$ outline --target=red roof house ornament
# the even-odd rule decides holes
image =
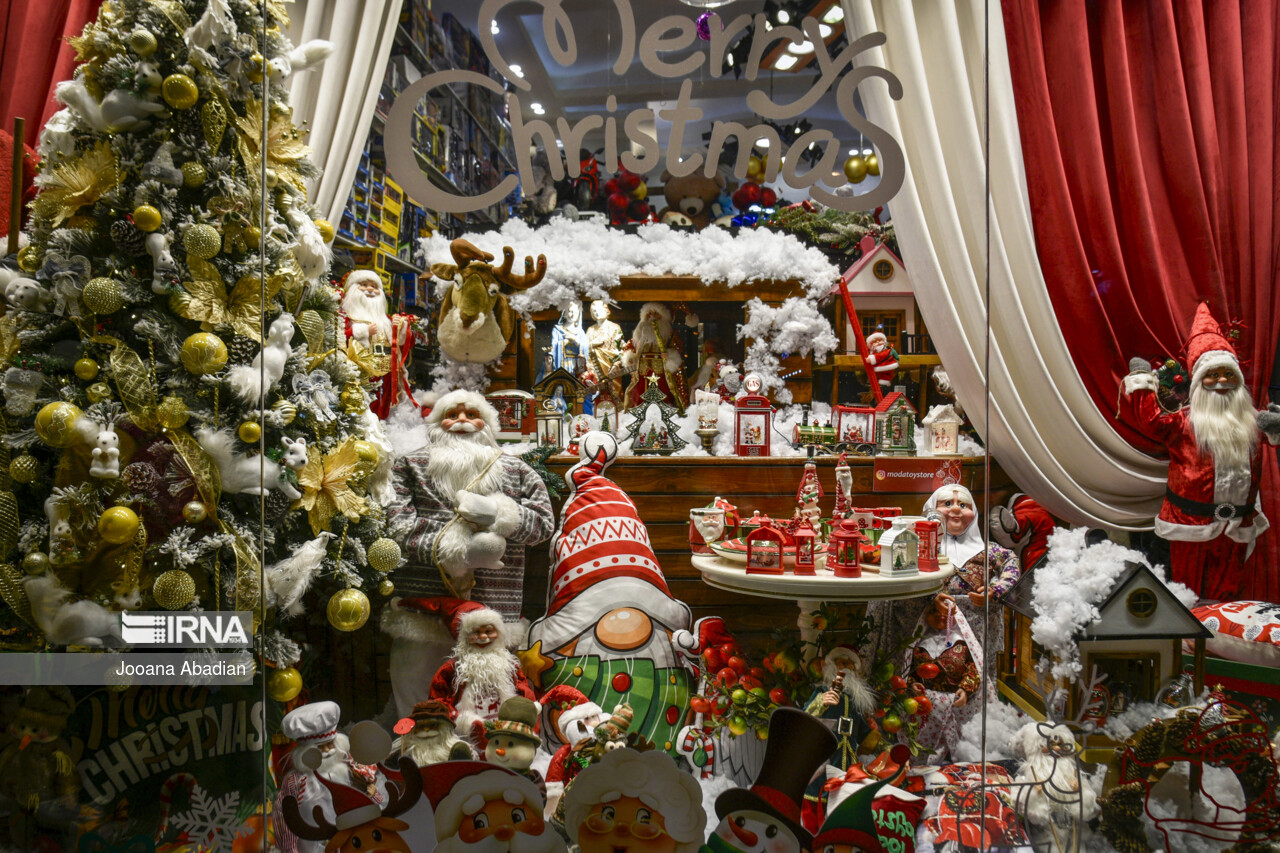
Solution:
[[[875,442],[879,452],[887,455],[906,456],[915,455],[915,418],[917,411],[906,396],[904,389],[900,387],[885,396],[875,409]]]
[[[734,429],[736,455],[743,457],[770,456],[772,415],[775,410],[767,397],[759,394],[747,394],[734,401],[735,420]]]
[[[828,567],[832,569],[836,577],[849,578],[861,578],[861,569],[859,563],[860,545],[867,541],[857,521],[852,519],[845,519],[840,521],[831,534],[828,550]]]
[[[787,536],[776,528],[766,518],[766,522],[746,536],[747,552],[747,574],[783,574],[783,559]]]

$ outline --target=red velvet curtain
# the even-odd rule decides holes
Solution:
[[[65,41],[65,37],[78,35],[96,15],[101,0],[0,0],[0,32],[3,48],[0,70],[0,125],[11,132],[13,117],[26,118],[25,142],[34,147],[40,129],[58,107],[52,96],[57,83],[71,78],[74,65],[74,52]]]
[[[1264,404],[1280,328],[1278,210],[1280,63],[1277,3],[1250,0],[1043,0],[1003,3],[1003,14],[1039,257],[1055,311],[1083,381],[1101,410],[1114,417],[1119,383],[1132,356],[1181,356],[1196,304],[1205,299],[1219,320],[1236,319],[1247,325],[1237,347],[1254,400]],[[1280,602],[1280,477],[1274,453],[1264,453],[1263,507],[1274,528],[1261,538],[1245,574],[1254,582],[1251,597]],[[1116,426],[1137,447],[1154,450],[1132,431]]]

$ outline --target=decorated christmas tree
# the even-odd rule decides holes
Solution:
[[[679,426],[674,420],[678,413],[676,408],[665,402],[665,397],[658,385],[658,377],[651,372],[647,377],[648,386],[641,396],[642,402],[628,411],[632,419],[627,435],[633,440],[632,451],[637,454],[672,454],[684,448],[688,443],[678,436]]]
[[[0,358],[4,363],[0,513],[5,631],[28,646],[102,642],[112,609],[252,610],[265,612],[265,658],[280,668],[294,663],[298,650],[276,626],[312,606],[325,607],[333,626],[351,631],[369,616],[368,590],[392,590],[382,573],[400,564],[399,547],[383,536],[382,514],[368,494],[386,486],[389,447],[367,407],[371,354],[348,349],[328,275],[333,230],[307,202],[305,179],[317,173],[288,104],[286,78],[327,55],[326,44],[290,45],[283,2],[112,0],[72,43],[79,62],[74,79],[58,86],[61,109],[42,132],[40,191],[32,207],[31,242],[3,284],[9,310],[0,320]],[[296,674],[281,668],[272,693],[281,699],[296,691]]]

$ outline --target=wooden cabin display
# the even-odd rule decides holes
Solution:
[[[910,456],[915,454],[915,419],[917,411],[900,387],[887,394],[875,410],[876,447],[878,453],[893,456]]]

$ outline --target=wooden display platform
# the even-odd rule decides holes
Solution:
[[[605,472],[631,496],[645,525],[673,595],[689,604],[697,618],[719,614],[743,644],[758,650],[764,647],[774,628],[790,628],[796,624],[795,602],[771,601],[708,586],[694,565],[688,543],[689,509],[709,504],[717,495],[735,504],[744,518],[756,510],[774,517],[790,517],[795,506],[795,497],[805,457],[740,458],[736,457],[620,457]],[[872,492],[873,458],[850,458],[855,493],[867,496],[860,506],[901,506],[905,514],[919,514],[929,494]],[[544,544],[528,551],[524,613],[533,619],[545,611],[550,549]],[[982,501],[985,460],[979,456],[962,458],[962,483]],[[814,460],[826,495],[821,504],[828,513],[835,500],[834,457],[819,457]],[[1017,489],[993,461],[991,470],[992,502],[999,504]],[[560,455],[549,460],[549,467],[561,475],[577,460]],[[563,500],[556,502],[557,515]]]

